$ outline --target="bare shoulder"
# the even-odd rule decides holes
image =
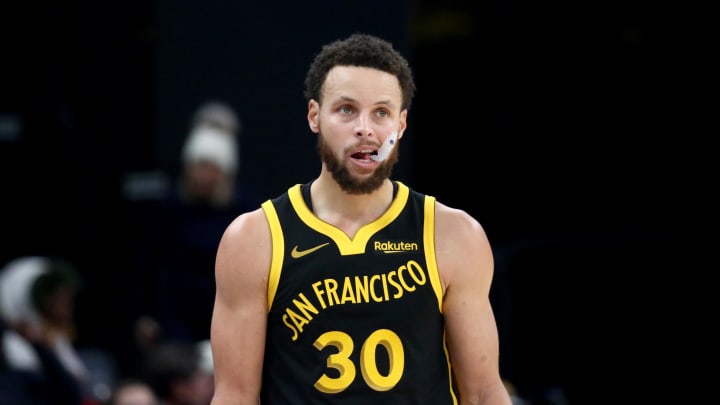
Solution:
[[[255,210],[243,213],[237,217],[229,224],[224,233],[221,240],[221,248],[223,242],[231,241],[235,243],[237,238],[241,241],[248,241],[259,238],[246,238],[248,232],[255,236],[255,232],[267,233],[269,236],[269,229],[267,225],[267,220],[264,212],[262,208],[257,208]]]
[[[474,277],[491,278],[493,271],[493,254],[485,231],[479,221],[465,211],[436,202],[435,213],[435,234],[436,254],[441,277],[445,286],[449,284],[454,280],[460,280],[466,277]]]
[[[262,284],[263,280],[267,278],[271,259],[271,238],[269,226],[264,212],[261,207],[255,210],[240,215],[229,224],[220,240],[217,252],[215,270],[219,288],[224,281],[232,285],[257,283]]]
[[[477,243],[487,243],[487,236],[483,227],[476,219],[465,211],[460,209],[450,207],[439,202],[436,202],[435,212],[436,222],[436,236],[443,240],[452,240],[453,245],[460,244],[461,247],[466,244],[477,247]]]

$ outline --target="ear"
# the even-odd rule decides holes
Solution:
[[[407,115],[408,111],[409,110],[405,109],[401,111],[400,116],[398,132],[398,139],[401,139],[407,126]]]
[[[308,111],[307,118],[309,127],[313,133],[319,133],[319,114],[320,108],[319,103],[312,99],[308,103]]]

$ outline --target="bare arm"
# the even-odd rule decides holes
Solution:
[[[215,390],[212,405],[258,405],[261,384],[267,313],[267,283],[271,257],[271,240],[269,228],[263,211],[259,209],[240,216],[227,228],[220,242],[216,258],[215,272],[217,289],[211,328],[211,338],[215,377]]]
[[[438,264],[446,293],[444,298],[443,309],[446,320],[446,332],[452,365],[457,381],[461,404],[476,404],[511,405],[511,400],[499,373],[499,341],[496,323],[489,298],[489,293],[494,271],[494,262],[491,249],[484,230],[478,222],[465,212],[436,203],[436,244]]]

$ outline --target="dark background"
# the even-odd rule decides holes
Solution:
[[[677,315],[677,295],[693,295],[678,284],[717,266],[715,259],[717,162],[710,140],[717,135],[717,125],[709,120],[705,53],[694,51],[708,31],[685,10],[641,2],[473,1],[257,2],[157,0],[153,1],[30,3],[5,5],[2,18],[2,96],[0,100],[0,173],[3,240],[0,263],[28,253],[70,256],[84,272],[86,281],[80,343],[102,344],[102,330],[123,307],[108,294],[126,273],[135,198],[127,189],[130,179],[153,173],[173,173],[192,112],[207,99],[221,99],[236,108],[242,122],[241,179],[267,198],[314,177],[319,169],[312,136],[307,129],[302,88],[305,70],[322,44],[360,30],[392,40],[414,66],[418,89],[395,177],[447,204],[469,211],[484,225],[496,253],[496,281],[492,289],[501,337],[501,369],[525,396],[539,398],[558,386],[573,403],[592,403],[616,396],[617,386],[632,387],[634,395],[653,395],[662,379],[647,383],[638,376],[662,377],[655,345],[667,340]]]

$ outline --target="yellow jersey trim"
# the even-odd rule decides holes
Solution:
[[[441,314],[443,300],[442,285],[436,260],[435,243],[435,198],[431,196],[426,196],[424,204],[424,226],[423,235],[426,261],[431,284],[438,301],[438,308]]]
[[[277,212],[271,201],[267,199],[261,206],[265,213],[270,230],[272,245],[272,253],[271,264],[268,277],[268,284],[267,307],[269,312],[273,302],[278,287],[284,256],[284,238]]]
[[[307,225],[318,232],[323,234],[332,239],[336,244],[341,255],[347,255],[360,254],[364,253],[368,242],[372,235],[392,222],[400,214],[408,199],[409,195],[409,187],[398,181],[398,191],[396,196],[388,209],[384,214],[374,221],[361,227],[352,239],[340,229],[318,218],[309,208],[305,203],[301,190],[301,184],[296,184],[288,190],[291,203],[296,212],[302,221]]]

